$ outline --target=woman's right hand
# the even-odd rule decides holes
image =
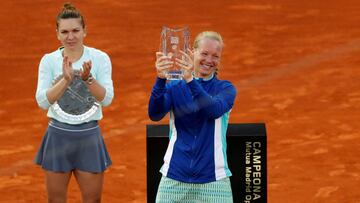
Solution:
[[[166,72],[172,67],[174,63],[171,59],[171,56],[167,56],[163,54],[165,53],[160,52],[156,52],[156,60],[155,65],[157,72],[157,76],[160,78],[165,79],[166,77]]]
[[[187,52],[187,53],[183,51],[180,50],[181,55],[182,53],[182,58],[176,58],[176,64],[182,69],[183,73],[183,78],[187,83],[193,80],[194,65],[193,58],[193,54],[192,50],[188,49]]]
[[[64,56],[62,68],[63,74],[64,79],[68,82],[71,82],[73,78],[74,72],[73,73],[72,63],[69,59],[68,56]]]

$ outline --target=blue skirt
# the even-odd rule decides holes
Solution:
[[[74,170],[78,170],[96,173],[102,172],[112,164],[98,125],[97,121],[76,125],[72,125],[60,122],[56,120],[52,119],[49,123],[48,127],[39,150],[35,158],[35,163],[42,166],[46,170],[57,172],[68,172]]]

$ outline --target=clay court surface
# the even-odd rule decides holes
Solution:
[[[268,198],[271,203],[309,202],[316,203],[360,203],[360,123],[360,1],[316,0],[309,1],[291,0],[260,0],[246,1],[232,0],[214,1],[197,1],[183,0],[176,3],[172,1],[110,0],[73,1],[83,14],[88,27],[88,34],[85,40],[86,45],[104,50],[112,59],[115,97],[111,106],[104,109],[104,118],[100,124],[114,165],[107,171],[103,193],[103,203],[146,203],[146,180],[145,125],[153,123],[147,118],[147,103],[155,76],[154,65],[155,53],[159,46],[161,25],[177,27],[188,25],[194,39],[195,34],[204,30],[216,30],[222,34],[226,45],[223,54],[220,78],[231,80],[237,88],[238,94],[231,116],[231,123],[266,122],[268,136]],[[55,17],[64,2],[50,0],[18,1],[2,1],[0,8],[0,47],[1,73],[0,88],[0,203],[46,202],[43,171],[32,162],[47,125],[46,112],[39,109],[34,98],[36,88],[38,64],[43,55],[59,47],[55,32]],[[69,203],[81,202],[77,185],[72,178],[69,190]]]

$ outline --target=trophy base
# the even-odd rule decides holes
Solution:
[[[182,71],[171,71],[173,72],[168,72],[166,75],[166,79],[169,80],[182,80],[183,78],[183,76]]]

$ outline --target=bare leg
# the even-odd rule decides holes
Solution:
[[[46,181],[46,185],[48,197],[48,203],[66,203],[67,197],[67,189],[71,176],[71,172],[66,173],[58,172],[45,171]]]
[[[101,201],[101,197],[103,181],[103,177],[104,177],[103,173],[92,173],[78,170],[74,170],[74,174],[79,185],[82,195],[83,203],[100,203]]]

